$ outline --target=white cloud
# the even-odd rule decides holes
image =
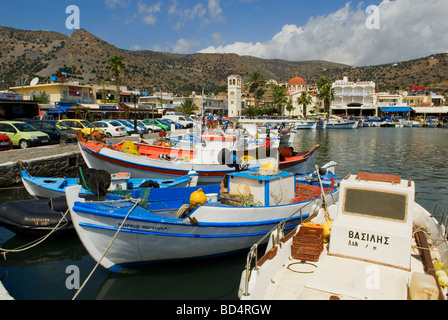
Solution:
[[[106,0],[106,5],[110,8],[116,8],[118,6],[125,7],[129,5],[130,4],[129,0]]]
[[[215,32],[212,35],[212,37],[215,43],[219,45],[223,43],[224,43],[223,37],[221,33]]]
[[[173,28],[177,30],[181,29],[187,21],[198,20],[203,24],[208,24],[212,22],[219,23],[225,21],[225,17],[222,15],[223,11],[220,5],[220,0],[207,0],[207,6],[206,6],[199,2],[192,7],[186,8],[180,8],[178,0],[172,0],[172,3],[168,10],[168,14],[177,16],[179,20]]]
[[[160,12],[161,10],[162,3],[157,3],[151,6],[147,6],[147,5],[140,1],[138,4],[138,11],[141,16],[142,14],[142,19],[144,23],[149,25],[153,25],[156,23],[157,19],[156,15],[154,14]]]
[[[144,49],[140,46],[138,45],[134,45],[130,47],[130,50],[135,51],[143,50]]]
[[[199,43],[200,42],[195,39],[188,39],[182,38],[178,40],[174,46],[173,51],[173,53],[184,54],[190,53],[192,52],[192,48],[196,47]]]
[[[223,10],[222,9],[220,6],[220,0],[208,0],[208,7],[209,13],[214,22],[220,22],[224,20],[224,18],[222,15]]]
[[[199,51],[205,53],[236,53],[240,55],[250,55],[265,58],[278,58],[296,61],[311,60],[324,60],[349,64],[358,66],[363,65],[372,65],[406,60],[426,56],[434,53],[447,52],[448,48],[448,21],[446,17],[448,10],[448,0],[432,0],[420,1],[398,0],[392,1],[384,0],[379,6],[380,14],[380,30],[369,30],[366,26],[368,4],[364,3],[353,9],[348,2],[344,7],[329,15],[313,17],[303,26],[291,25],[286,25],[271,39],[264,42],[253,43],[247,42],[238,42],[222,46],[212,46]]]

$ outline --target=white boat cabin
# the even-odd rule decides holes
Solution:
[[[337,214],[331,228],[331,240],[329,248],[329,255],[360,259],[410,271],[413,218],[415,187],[414,182],[403,180],[398,176],[363,173],[360,173],[356,176],[352,175],[341,184],[340,195],[340,200],[337,207]]]

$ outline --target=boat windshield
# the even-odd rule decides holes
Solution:
[[[350,215],[357,215],[374,218],[405,222],[407,217],[407,204],[408,198],[406,194],[393,192],[388,192],[369,189],[347,188],[344,194],[344,200],[343,213]]]

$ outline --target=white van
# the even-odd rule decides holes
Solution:
[[[183,116],[184,114],[182,112],[176,111],[167,111],[165,115],[168,116]]]
[[[187,116],[181,115],[168,115],[168,112],[167,115],[164,116],[163,119],[167,118],[177,123],[180,123],[183,127],[184,128],[192,128],[194,123],[194,120]]]

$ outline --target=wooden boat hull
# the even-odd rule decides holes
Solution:
[[[31,177],[24,169],[22,172],[22,182],[29,194],[34,197],[43,199],[50,198],[65,197],[65,189],[70,186],[74,186],[79,184],[77,178],[71,178],[63,177],[65,178],[43,177]],[[131,194],[132,190],[136,189],[145,182],[152,181],[156,183],[160,188],[177,187],[186,187],[190,182],[192,177],[198,174],[187,174],[186,176],[173,179],[130,179],[126,182],[128,186],[127,190],[110,190],[110,192],[120,194],[120,195]],[[80,195],[93,195],[93,193],[82,187],[80,191]]]
[[[79,142],[81,153],[89,168],[101,169],[111,172],[129,172],[132,177],[141,178],[154,178],[159,179],[174,178],[186,175],[193,170],[198,173],[199,182],[204,183],[219,183],[227,173],[238,171],[236,168],[225,164],[221,164],[217,161],[213,163],[199,160],[199,155],[195,160],[189,161],[182,161],[184,157],[194,157],[193,151],[189,150],[178,150],[160,147],[151,147],[152,157],[146,156],[138,156],[129,154],[105,147],[104,144],[91,142]],[[311,173],[314,169],[314,159],[319,146],[317,145],[305,153],[295,154],[290,157],[286,157],[284,161],[280,161],[279,166],[280,170],[301,174]],[[269,157],[258,160],[245,162],[250,167],[255,167],[270,161],[277,162],[272,158]],[[156,155],[167,154],[170,158],[176,160],[162,160]]]
[[[175,218],[176,208],[173,212],[156,210],[150,210],[157,207],[157,202],[147,210],[137,206],[132,210],[133,202],[85,203],[77,197],[78,187],[72,187],[67,190],[67,197],[74,226],[83,244],[91,256],[104,267],[112,271],[118,271],[124,268],[137,266],[150,263],[187,259],[204,258],[234,253],[248,249],[254,242],[259,240],[269,232],[279,222],[291,216],[286,225],[287,230],[293,228],[322,205],[319,198],[299,203],[270,207],[236,207],[214,203],[209,203],[196,209],[190,216],[198,220],[197,224],[191,223],[187,218],[181,219]],[[205,193],[214,192],[219,192],[219,185],[202,186]],[[327,194],[327,201],[331,204],[339,192],[335,190],[332,195]],[[107,250],[108,246],[115,235],[117,235],[112,246]],[[160,189],[155,189],[155,197],[162,196],[157,194]],[[128,219],[123,223],[124,219],[129,212]],[[188,192],[194,190],[188,187]],[[101,258],[106,250],[105,257]],[[120,225],[122,229],[118,232]]]

